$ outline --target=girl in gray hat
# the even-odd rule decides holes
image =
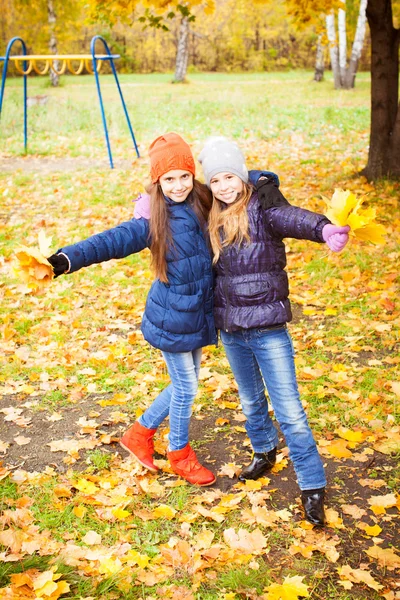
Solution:
[[[199,156],[207,186],[211,189],[214,200],[209,216],[209,230],[215,274],[214,307],[215,326],[219,329],[227,357],[238,385],[243,411],[247,419],[246,427],[254,452],[252,461],[239,476],[239,480],[257,479],[271,469],[275,463],[278,438],[277,430],[268,412],[268,404],[265,392],[266,387],[276,418],[285,437],[296,473],[307,520],[317,526],[325,525],[324,496],[326,481],[323,466],[300,399],[295,371],[293,344],[286,323],[292,319],[289,294],[284,238],[288,237],[326,243],[335,252],[341,252],[348,240],[348,227],[335,227],[325,216],[291,205],[282,197],[277,201],[276,184],[271,186],[271,178],[259,181],[257,187],[262,195],[262,204],[257,189],[248,183],[249,175],[242,152],[236,144],[225,138],[210,138]]]

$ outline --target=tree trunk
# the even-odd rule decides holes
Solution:
[[[369,153],[367,167],[361,172],[370,180],[386,176],[394,178],[400,178],[400,112],[398,88],[399,82],[399,52],[400,30],[394,28],[393,23],[391,0],[369,0],[366,12],[371,34],[371,121]]]
[[[321,42],[322,34],[319,34],[317,42],[316,55],[315,68],[314,77],[314,81],[319,82],[323,80],[324,74],[324,50],[323,46]]]
[[[50,35],[49,48],[51,54],[57,54],[57,40],[55,34],[56,13],[55,12],[53,2],[52,0],[47,0],[48,22],[50,26]],[[55,87],[59,86],[59,75],[51,68],[49,72],[50,77],[51,85]],[[59,62],[54,60],[54,67],[59,71]]]
[[[334,85],[335,89],[339,89],[341,87],[338,49],[336,40],[335,19],[333,10],[329,15],[326,16],[326,23],[327,35],[329,43],[331,66],[332,70],[334,79]]]
[[[364,43],[366,24],[366,12],[367,0],[361,0],[360,5],[355,36],[352,48],[352,53],[346,75],[345,86],[348,89],[354,88],[355,84],[355,80],[359,59],[361,55]]]
[[[340,81],[341,87],[343,87],[345,80],[346,76],[347,58],[347,46],[346,23],[346,12],[342,9],[338,9],[338,27],[339,49],[339,59]]]
[[[184,82],[185,80],[187,69],[189,50],[189,21],[187,16],[183,16],[180,24],[176,60],[176,66],[175,71],[174,82]]]

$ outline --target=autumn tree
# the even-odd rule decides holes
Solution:
[[[215,8],[215,0],[188,0],[181,2],[166,0],[142,0],[142,4],[146,11],[139,18],[135,12],[139,3],[138,0],[111,0],[106,3],[102,0],[89,0],[92,18],[101,20],[113,25],[119,20],[123,22],[132,22],[136,18],[142,21],[145,25],[168,30],[167,19],[179,18],[179,26],[176,47],[176,60],[174,81],[181,82],[185,80],[189,53],[189,24],[194,18],[193,9],[200,6],[205,14],[211,14]]]
[[[354,87],[356,74],[363,47],[365,35],[367,0],[299,0],[286,0],[289,12],[300,26],[313,22],[319,35],[317,46],[316,71],[314,79],[318,81],[322,79],[321,72],[323,72],[322,33],[324,25],[328,43],[331,67],[333,75],[335,88],[349,88]],[[354,7],[357,7],[357,16],[350,59],[348,55],[348,33],[353,29],[351,20],[346,18],[348,13],[354,13]]]
[[[71,46],[77,38],[82,19],[82,12],[81,3],[77,0],[0,0],[5,6],[5,11],[0,14],[8,16],[4,21],[3,36],[9,39],[16,36],[20,37],[26,41],[29,53],[45,53],[58,54],[60,44]],[[58,85],[58,75],[50,69],[50,78],[52,85]],[[55,64],[56,70],[59,65]]]
[[[370,180],[386,176],[394,178],[400,178],[400,126],[399,87],[399,63],[400,29],[393,23],[393,7],[399,12],[399,0],[368,0],[366,12],[371,38],[371,122],[368,162],[362,173]],[[338,4],[333,0],[287,0],[293,14],[299,19],[308,20],[311,14],[322,12],[327,14]]]

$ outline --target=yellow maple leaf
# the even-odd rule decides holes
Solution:
[[[354,443],[358,443],[362,442],[365,438],[366,436],[363,432],[359,431],[357,431],[351,430],[343,427],[334,431],[337,433],[341,438]]]
[[[336,188],[331,199],[323,198],[328,207],[326,215],[333,223],[339,226],[344,226],[348,224],[348,219],[349,215],[357,205],[357,199],[355,195],[348,190],[343,190],[339,188]]]
[[[369,587],[377,591],[384,588],[383,586],[373,579],[369,571],[361,569],[354,569],[347,565],[342,565],[344,566],[338,568],[338,570],[340,577],[354,583],[364,583]]]
[[[303,582],[303,576],[294,576],[292,577],[285,577],[283,584],[279,584],[273,583],[266,588],[267,593],[262,597],[266,600],[298,600],[299,597],[309,597],[307,586]]]
[[[326,512],[326,518],[328,523],[330,527],[334,527],[340,529],[344,527],[342,519],[339,516],[338,512],[333,509],[327,507]]]
[[[132,515],[131,514],[129,511],[122,508],[115,508],[111,510],[111,512],[115,518],[119,520],[123,520],[127,518],[127,517]]]
[[[351,229],[351,233],[357,238],[363,241],[368,241],[376,244],[380,244],[384,243],[385,228],[381,225],[375,222],[376,213],[376,209],[372,207],[362,208],[365,197],[357,199],[354,193],[348,190],[343,190],[337,187],[331,199],[323,198],[328,208],[325,215],[336,225],[341,226],[349,225]]]
[[[133,549],[132,549],[128,551],[128,552],[125,556],[127,562],[130,564],[130,563],[138,565],[141,569],[147,567],[150,561],[150,557],[146,555],[140,553]]]
[[[275,474],[279,473],[282,470],[288,466],[288,460],[285,458],[280,459],[282,460],[277,460],[277,461],[271,470],[272,473]]]
[[[372,558],[377,560],[380,565],[389,569],[400,568],[400,555],[396,554],[393,549],[389,548],[382,548],[376,545],[366,550],[365,549],[366,554]]]
[[[160,504],[159,506],[155,508],[153,512],[153,516],[155,519],[162,518],[169,520],[173,519],[175,516],[177,511],[173,508],[169,506],[164,504]]]
[[[15,251],[15,255],[18,262],[14,268],[15,274],[24,281],[32,291],[38,291],[50,283],[54,277],[53,267],[44,256],[51,254],[50,246],[51,244],[51,238],[47,238],[43,230],[38,233],[38,241],[39,249],[35,248],[31,248],[22,245]]]
[[[382,529],[378,524],[376,524],[372,526],[366,526],[364,530],[367,535],[370,536],[375,537],[381,533]]]
[[[326,448],[328,452],[337,458],[348,458],[352,456],[352,452],[348,449],[347,445],[347,441],[340,439],[330,445]]]
[[[98,492],[98,488],[94,483],[83,478],[80,478],[74,485],[74,487],[80,491],[85,494],[93,494],[97,492]]]
[[[112,576],[119,572],[122,568],[122,564],[119,558],[108,557],[110,558],[100,559],[99,572],[107,576]]]
[[[58,600],[59,597],[69,591],[70,587],[68,583],[64,581],[56,582],[62,575],[56,573],[57,567],[53,567],[52,569],[38,574],[38,575],[32,578],[32,587],[37,598],[47,598],[50,600]]]
[[[87,511],[86,507],[80,505],[74,507],[73,510],[74,515],[79,518],[83,518]]]

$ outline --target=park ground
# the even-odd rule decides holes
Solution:
[[[29,111],[29,155],[23,155],[21,80],[8,81],[0,130],[1,296],[0,349],[5,359],[0,378],[0,490],[2,506],[0,534],[0,598],[132,599],[173,598],[208,600],[321,598],[328,600],[399,598],[399,482],[400,422],[398,261],[399,257],[399,183],[387,181],[368,183],[359,173],[368,158],[369,76],[361,73],[355,90],[334,92],[331,81],[313,84],[310,72],[277,74],[192,75],[187,85],[171,85],[167,75],[121,77],[121,82],[141,156],[136,158],[112,79],[105,76],[103,88],[115,169],[109,168],[94,83],[90,77],[64,78],[61,89],[49,89],[43,79],[29,80],[29,97],[47,97],[45,104],[35,104]],[[377,220],[386,227],[385,244],[378,246],[352,238],[344,252],[334,256],[323,246],[295,240],[286,241],[294,319],[289,328],[295,344],[300,391],[328,474],[327,505],[328,527],[316,531],[303,520],[298,489],[284,439],[280,436],[278,463],[271,474],[257,482],[238,484],[237,473],[252,458],[237,393],[221,344],[204,350],[199,393],[193,411],[190,439],[199,457],[219,475],[215,484],[203,490],[188,485],[171,474],[165,457],[168,422],[156,435],[158,475],[149,475],[117,444],[122,433],[169,381],[161,357],[141,338],[140,321],[152,276],[147,252],[60,278],[36,295],[13,272],[15,250],[22,244],[35,247],[40,229],[53,238],[52,250],[132,218],[132,199],[143,190],[148,171],[147,147],[154,137],[171,129],[184,135],[197,156],[208,134],[222,134],[239,140],[250,168],[263,167],[279,173],[282,191],[292,203],[321,212],[336,187],[351,190],[377,211]]]

